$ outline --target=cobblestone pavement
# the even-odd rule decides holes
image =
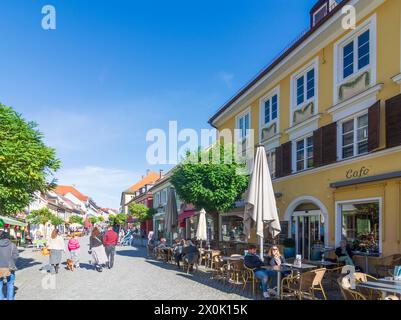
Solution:
[[[53,277],[48,273],[42,273],[39,269],[47,264],[48,258],[41,256],[40,252],[30,249],[26,249],[20,252],[20,258],[18,264],[19,269],[16,275],[16,300],[35,299],[64,299],[68,300],[85,299],[91,300],[108,299],[159,299],[163,300],[184,299],[196,300],[209,299],[223,300],[228,299],[233,300],[250,298],[248,294],[243,294],[239,286],[233,287],[210,278],[210,275],[204,272],[198,272],[194,274],[187,274],[179,270],[175,266],[146,257],[146,251],[144,247],[121,247],[117,249],[114,268],[110,270],[106,269],[101,273],[96,272],[89,263],[90,256],[87,252],[88,238],[80,238],[81,246],[81,268],[73,272],[66,270],[65,264],[61,266],[58,274]]]

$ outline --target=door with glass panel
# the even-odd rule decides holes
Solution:
[[[312,258],[314,246],[319,245],[324,245],[324,219],[322,214],[320,210],[314,210],[310,211],[298,211],[294,212],[292,219],[292,224],[295,230],[296,254],[302,255],[302,258],[310,260]]]

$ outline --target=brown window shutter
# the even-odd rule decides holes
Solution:
[[[401,95],[398,95],[386,101],[386,112],[385,116],[386,122],[386,144],[387,148],[389,148],[401,145]]]
[[[290,141],[281,146],[282,148],[282,172],[283,176],[290,175],[292,172],[292,142]]]
[[[314,145],[314,166],[317,167],[333,163],[337,161],[337,123],[332,123],[314,131],[313,135]]]
[[[282,159],[283,159],[282,155],[282,151],[283,149],[281,145],[280,147],[276,148],[275,154],[276,152],[276,166],[275,170],[276,172],[275,174],[276,178],[282,177],[283,176],[282,171]]]
[[[337,123],[335,122],[330,124],[323,127],[322,128],[322,153],[323,165],[327,165],[333,163],[337,161]]]
[[[314,160],[313,158],[314,166],[317,167],[323,165],[323,127],[320,128],[314,131],[313,136],[313,144]]]
[[[380,100],[368,109],[368,151],[370,152],[374,150],[379,148],[380,144]]]

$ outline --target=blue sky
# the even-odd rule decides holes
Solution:
[[[209,128],[207,121],[213,113],[244,85],[309,24],[309,10],[317,0],[191,0],[151,1],[121,0],[1,0],[0,5],[0,36],[2,47],[0,51],[0,102],[13,107],[27,119],[36,121],[46,137],[46,142],[57,149],[57,154],[64,166],[57,174],[60,184],[74,184],[83,192],[94,198],[99,205],[118,208],[121,191],[134,183],[149,169],[157,171],[161,168],[168,171],[169,166],[149,165],[146,160],[146,150],[149,145],[145,140],[147,131],[153,128],[167,129],[169,120],[177,120],[179,128]],[[57,29],[44,31],[41,27],[42,7],[49,4],[54,5],[57,13]]]

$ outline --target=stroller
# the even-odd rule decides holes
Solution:
[[[121,239],[120,244],[122,246],[127,246],[131,245],[132,240],[133,236],[133,234],[132,230],[129,230],[123,238]]]

